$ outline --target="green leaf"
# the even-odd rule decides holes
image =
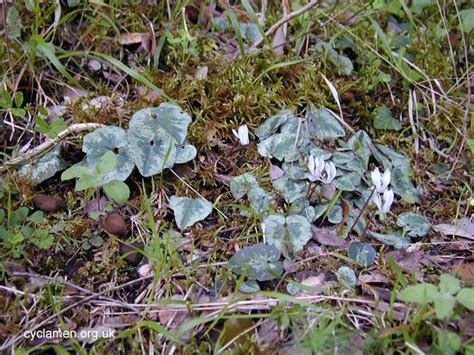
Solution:
[[[36,211],[28,217],[27,220],[37,224],[43,224],[45,220],[44,219],[44,215],[43,211]]]
[[[341,266],[336,273],[338,281],[343,285],[349,287],[354,287],[357,283],[357,277],[354,271],[354,270],[349,267],[345,266]]]
[[[428,283],[422,283],[417,285],[409,286],[404,289],[399,293],[398,297],[401,301],[408,302],[418,303],[422,304],[426,304],[433,301],[433,296],[438,295],[438,290],[436,286]]]
[[[22,166],[18,171],[19,176],[27,177],[31,181],[33,185],[37,185],[50,178],[54,176],[58,172],[66,168],[66,164],[61,156],[61,146],[57,145],[56,147],[38,160]]]
[[[283,196],[286,202],[292,203],[301,198],[305,198],[307,193],[308,188],[306,184],[302,182],[296,182],[287,178],[284,176],[272,182],[275,189],[279,191]]]
[[[436,354],[450,355],[454,355],[461,350],[462,342],[461,337],[456,333],[449,331],[443,330],[436,333],[436,350],[439,352],[433,352]],[[465,354],[468,354],[467,350]]]
[[[438,286],[441,293],[445,293],[453,295],[457,293],[461,288],[460,281],[455,277],[449,274],[442,274]]]
[[[474,311],[474,288],[463,288],[456,296],[456,300],[462,305],[472,311]]]
[[[107,151],[102,157],[99,161],[98,163],[95,167],[95,171],[99,179],[103,179],[106,175],[114,170],[116,166],[117,162],[115,155],[112,151]]]
[[[170,201],[170,206],[174,213],[175,218],[178,228],[183,229],[187,228],[195,223],[204,219],[211,213],[213,208],[211,203],[203,198],[191,199],[193,198],[183,197],[171,196]]]
[[[34,46],[36,46],[37,51],[44,59],[48,61],[65,77],[70,81],[77,84],[77,80],[74,79],[67,70],[65,66],[59,60],[55,53],[57,48],[51,43],[45,41],[44,38],[36,34],[30,37],[30,43]]]
[[[116,162],[115,168],[110,172],[106,174],[101,184],[105,184],[110,181],[113,180],[125,181],[131,173],[134,167],[134,164],[132,160],[126,132],[121,128],[114,126],[108,126],[106,127],[98,128],[84,137],[82,150],[87,154],[86,164],[87,168],[92,170],[99,164],[103,156],[108,152],[115,154]]]
[[[103,187],[105,193],[108,197],[116,202],[116,203],[123,204],[129,199],[130,194],[130,190],[127,184],[121,181],[117,180],[113,180],[106,183]]]
[[[76,180],[75,189],[77,191],[81,191],[93,188],[98,188],[101,184],[101,180],[99,180],[97,176],[89,174],[90,175],[83,175]]]
[[[377,108],[374,122],[374,126],[376,129],[389,130],[400,130],[402,127],[399,121],[393,117],[391,112],[390,109],[385,106],[384,106]]]
[[[255,245],[246,247],[241,250],[229,259],[229,266],[232,271],[238,275],[245,273],[248,280],[255,280],[264,281],[271,280],[281,275],[283,271],[283,266],[279,260],[281,253],[276,247],[260,243]]]
[[[56,138],[60,132],[65,131],[68,127],[68,125],[67,125],[62,117],[59,117],[54,120],[50,123],[49,130],[47,134],[50,139]]]
[[[474,28],[474,8],[469,8],[471,9],[466,9],[459,12],[459,15],[461,19],[462,27],[463,32],[468,33],[470,33]]]
[[[408,232],[408,235],[412,237],[421,237],[426,236],[431,228],[431,224],[428,219],[422,216],[412,212],[406,212],[399,215],[397,220],[397,224],[399,227],[403,227],[405,232]]]
[[[309,131],[312,137],[323,139],[327,139],[343,137],[345,136],[345,132],[342,126],[333,116],[329,111],[323,108],[318,109],[310,105],[306,108],[306,116],[305,116],[307,123],[309,126]]]
[[[275,214],[266,217],[263,222],[264,229],[264,233],[267,243],[276,247],[283,252],[286,257],[291,257],[296,253],[302,250],[305,245],[312,237],[312,231],[311,224],[305,217],[298,215],[290,215],[285,218],[283,215]]]
[[[26,207],[20,207],[14,211],[11,216],[10,221],[10,226],[20,225],[21,223],[25,221],[28,215],[29,211],[30,210]]]
[[[54,243],[54,237],[51,233],[50,235],[47,230],[41,229],[37,229],[34,233],[31,238],[31,242],[36,246],[41,249],[49,249]]]
[[[443,319],[451,316],[455,305],[455,298],[451,294],[438,292],[432,294],[432,298],[434,302],[435,309],[436,315],[438,319]]]
[[[350,244],[348,248],[348,256],[359,264],[366,267],[374,264],[377,253],[375,249],[371,245],[362,243],[355,241]]]
[[[20,15],[15,6],[10,6],[8,9],[7,17],[6,22],[7,22],[8,34],[8,38],[11,39],[16,39],[20,37],[22,28],[23,27]]]
[[[3,221],[5,217],[5,212],[4,210],[0,208],[0,225],[2,221],[3,223]]]
[[[74,165],[67,169],[62,173],[61,178],[62,181],[66,181],[75,178],[79,178],[85,176],[89,176],[93,175],[91,173],[85,166],[81,165]]]

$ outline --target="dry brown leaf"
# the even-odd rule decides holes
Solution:
[[[344,238],[340,237],[336,234],[330,230],[326,228],[316,228],[314,231],[313,235],[313,239],[317,241],[321,244],[326,245],[337,247],[343,247],[347,246],[348,243]]]

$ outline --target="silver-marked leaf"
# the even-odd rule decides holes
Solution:
[[[365,131],[361,130],[356,133],[349,139],[347,143],[347,147],[353,151],[356,155],[358,157],[362,160],[364,169],[364,171],[367,170],[369,160],[373,150],[376,150],[369,135]]]
[[[431,224],[428,219],[422,216],[412,212],[406,212],[399,215],[397,221],[397,225],[402,228],[407,232],[409,236],[414,237],[421,237],[426,236],[431,228]]]
[[[183,229],[187,228],[195,223],[204,219],[211,213],[213,208],[212,204],[203,198],[199,198],[195,199],[186,197],[171,196],[170,201],[170,206],[174,213],[175,218],[178,228]]]
[[[173,166],[177,155],[176,146],[171,137],[163,130],[158,128],[154,130],[148,128],[144,126],[135,126],[128,129],[128,138],[131,156],[141,175],[148,177],[160,173],[165,169]]]
[[[369,244],[362,243],[355,241],[350,244],[348,248],[348,256],[359,264],[366,267],[374,264],[377,253],[375,249]]]
[[[243,198],[246,195],[252,190],[260,187],[260,186],[255,177],[255,176],[249,173],[246,173],[241,175],[233,177],[230,182],[230,186],[231,192],[234,198],[239,199]]]
[[[356,285],[357,283],[357,277],[354,271],[354,270],[349,267],[345,266],[341,266],[336,273],[338,281],[343,285],[348,287],[352,287]]]
[[[328,214],[328,221],[333,224],[338,224],[342,222],[343,218],[343,214],[342,207],[338,205],[336,205],[332,207]]]
[[[400,130],[402,127],[399,121],[393,117],[392,113],[391,113],[390,109],[385,106],[382,106],[377,109],[374,120],[374,126],[376,129],[389,130]]]
[[[264,281],[271,280],[280,276],[283,272],[283,266],[279,260],[281,253],[276,247],[260,243],[242,249],[229,259],[229,266],[232,271],[238,275],[245,273],[248,280],[255,280]]]
[[[325,139],[336,138],[345,136],[345,132],[342,126],[333,116],[329,111],[323,108],[318,109],[313,107],[309,105],[306,112],[306,122],[309,126],[309,132],[311,136],[317,138],[321,139]]]
[[[264,140],[272,135],[277,132],[281,125],[283,125],[290,117],[294,117],[293,113],[289,110],[282,110],[273,116],[269,118],[262,124],[256,129],[255,133],[260,140]]]
[[[334,181],[334,185],[335,185],[337,189],[344,191],[355,191],[360,184],[361,183],[361,179],[359,175],[353,172],[348,172],[350,173],[344,173],[340,176],[335,179]]]
[[[184,144],[187,134],[188,127],[192,120],[190,116],[183,111],[181,107],[175,104],[166,102],[161,104],[156,108],[145,108],[135,113],[132,117],[129,127],[132,129],[139,127],[145,127],[149,130],[154,132],[158,130],[162,130],[172,138],[176,144]]]
[[[242,34],[242,35],[248,42],[253,43],[261,39],[263,37],[262,36],[257,25],[253,23],[240,23],[240,30]]]
[[[186,144],[181,146],[177,146],[177,150],[175,159],[175,163],[178,164],[182,164],[188,162],[192,160],[196,157],[197,153],[197,151],[195,147],[191,144]]]
[[[304,217],[299,215],[291,215],[285,218],[283,215],[275,214],[266,217],[263,222],[265,239],[267,243],[276,247],[283,252],[286,257],[290,257],[301,250],[312,237],[311,223]]]
[[[374,238],[385,244],[390,245],[396,248],[397,249],[403,249],[409,247],[411,244],[410,240],[406,236],[402,236],[399,232],[395,232],[391,234],[383,234],[369,231],[368,233],[370,237]]]
[[[273,185],[275,189],[279,191],[283,196],[286,202],[291,203],[297,200],[306,196],[307,192],[307,186],[305,183],[292,181],[285,177],[280,178],[280,179],[273,181]]]
[[[288,162],[297,160],[299,155],[298,151],[295,149],[294,145],[296,137],[295,134],[282,133],[278,133],[271,136],[266,139],[257,145],[258,151],[261,156],[271,158],[275,158],[280,161],[284,160]]]
[[[18,171],[19,176],[23,176],[29,178],[34,185],[39,184],[55,175],[58,172],[65,169],[67,166],[63,159],[61,157],[61,146],[57,145],[54,149],[38,160],[36,161],[22,166]]]
[[[89,170],[95,169],[106,152],[114,152],[116,159],[116,165],[114,170],[106,175],[103,184],[113,180],[125,181],[131,173],[134,167],[134,165],[131,156],[126,133],[124,129],[114,126],[108,126],[106,127],[98,128],[84,137],[83,142],[83,150],[87,156],[85,164]]]
[[[410,174],[409,174],[398,168],[394,168],[392,171],[392,176],[391,185],[395,193],[403,198],[407,202],[412,204],[417,203],[421,203],[420,195],[410,178]]]
[[[259,291],[260,291],[260,287],[256,280],[249,280],[245,282],[244,282],[240,285],[239,290],[240,292],[248,294],[251,293],[255,293]]]

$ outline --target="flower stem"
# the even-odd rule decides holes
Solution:
[[[365,203],[362,209],[356,218],[353,224],[347,233],[348,236],[353,229],[354,229],[362,215],[366,209],[368,205],[368,204],[372,198],[372,197],[375,192],[376,188],[374,187],[369,197]]]

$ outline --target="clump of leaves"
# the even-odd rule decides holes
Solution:
[[[45,222],[43,211],[36,211],[30,214],[30,210],[26,207],[20,207],[17,209],[6,213],[4,209],[0,209],[0,243],[12,256],[16,258],[20,257],[27,241],[42,249],[48,249],[54,244],[54,236],[43,226]]]
[[[107,151],[99,160],[92,170],[81,164],[73,166],[64,171],[61,176],[61,180],[69,180],[75,178],[77,178],[75,187],[76,191],[91,190],[95,191],[96,189],[101,188],[109,198],[118,203],[124,203],[128,200],[130,193],[129,187],[123,182],[119,180],[107,180],[107,178],[112,172],[113,174],[117,164],[116,155],[111,151]]]
[[[449,274],[441,274],[440,281],[437,286],[430,283],[422,283],[415,285],[409,286],[401,291],[398,296],[399,299],[405,302],[410,302],[425,305],[433,302],[437,318],[440,319],[448,318],[452,316],[456,303],[457,303],[472,311],[474,310],[474,288],[462,288],[461,285],[460,280]]]

